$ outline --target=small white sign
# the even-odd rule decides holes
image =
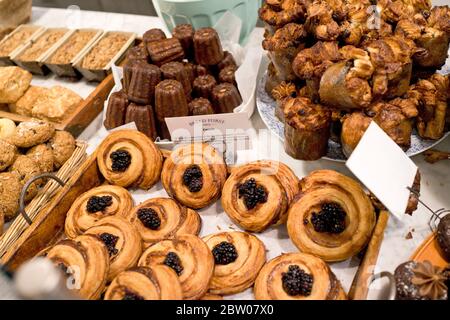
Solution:
[[[225,159],[228,164],[233,164],[238,151],[251,149],[251,142],[253,129],[250,121],[246,113],[229,113],[225,114],[218,114],[197,116],[166,118],[165,120],[171,136],[171,140],[176,144],[180,144],[196,142],[205,142],[209,143],[224,153]]]
[[[399,219],[403,217],[407,206],[410,194],[408,187],[412,187],[418,168],[414,163],[394,141],[373,121],[372,122],[358,145],[346,163],[346,165],[369,190],[383,203],[385,207]]]

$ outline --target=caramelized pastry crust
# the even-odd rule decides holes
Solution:
[[[344,116],[342,121],[341,142],[343,153],[348,157],[349,157],[358,144],[365,132],[369,126],[372,120],[371,118],[367,116],[362,112],[355,112]]]
[[[117,92],[112,93],[108,101],[108,105],[105,118],[104,125],[106,129],[110,130],[123,125],[125,122],[126,111],[129,104],[128,98],[126,94],[122,90]]]
[[[183,48],[179,40],[175,38],[171,38],[169,39],[165,39],[157,41],[148,42],[146,45],[152,63],[158,66],[161,66],[166,63],[174,61],[182,61],[185,56]]]
[[[224,57],[224,53],[222,47],[219,37],[216,31],[212,28],[203,28],[196,31],[194,35],[194,39],[195,59],[198,64],[208,66],[216,65],[222,61]]]

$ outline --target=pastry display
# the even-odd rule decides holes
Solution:
[[[4,104],[14,103],[22,97],[29,87],[31,82],[32,77],[31,73],[20,68],[15,66],[13,67],[0,67],[0,103],[6,103]]]
[[[267,75],[266,90],[276,101],[275,111],[280,120],[285,121],[280,111],[289,101],[297,98],[280,89],[286,89],[287,84],[295,86],[299,95],[327,108],[333,113],[341,112],[346,122],[344,132],[332,125],[329,130],[335,130],[332,135],[323,128],[322,152],[312,159],[300,154],[296,156],[289,147],[291,141],[302,141],[303,133],[289,129],[285,131],[286,151],[295,158],[306,160],[314,160],[326,154],[328,147],[326,140],[341,136],[340,143],[345,155],[349,156],[358,143],[365,127],[371,118],[405,151],[411,147],[411,136],[416,134],[413,129],[416,123],[419,136],[424,139],[439,140],[445,132],[444,120],[448,90],[448,76],[439,75],[435,72],[446,63],[450,43],[448,23],[448,6],[436,6],[431,8],[431,1],[378,1],[377,6],[380,13],[376,28],[371,27],[374,23],[370,1],[309,1],[286,0],[282,1],[265,1],[259,12],[260,18],[264,21],[266,31],[262,45],[270,59]]]
[[[133,102],[139,105],[154,106],[156,128],[156,137],[153,131],[149,134],[149,126],[145,126],[148,120],[142,121],[138,129],[152,138],[171,139],[165,120],[167,118],[206,115],[231,112],[243,102],[236,81],[237,64],[232,54],[223,50],[217,32],[211,28],[205,28],[195,31],[191,25],[183,24],[175,27],[172,32],[173,38],[167,38],[161,29],[150,29],[144,35],[142,43],[130,49],[127,55],[127,61],[124,67],[123,90],[114,93],[110,96],[106,113],[105,127],[110,130],[125,124],[125,114],[129,104]],[[203,98],[210,101],[201,100],[192,101],[199,98]]]
[[[203,241],[207,244],[213,255],[215,263],[213,276],[210,283],[210,287],[209,291],[214,294],[224,295],[229,294],[239,293],[252,286],[260,270],[265,263],[265,246],[257,237],[247,233],[241,232],[224,232],[204,237]]]
[[[437,230],[437,240],[441,251],[445,259],[450,262],[450,215],[448,214],[440,219]]]
[[[299,191],[299,181],[291,169],[284,164],[279,162],[262,160],[254,162],[235,168],[225,183],[222,193],[222,206],[224,210],[231,219],[243,229],[254,232],[262,232],[272,225],[278,225],[286,222],[288,209],[290,205]]]
[[[27,62],[36,61],[40,58],[54,45],[63,38],[63,36],[67,33],[67,29],[47,29],[44,33],[40,35],[37,39],[33,41],[29,47],[28,47],[17,56],[16,59]]]
[[[195,211],[179,204],[175,201],[169,198],[154,198],[143,202],[131,210],[124,211],[124,216],[136,227],[142,238],[146,247],[167,239],[172,239],[183,234],[189,234],[198,235],[200,231],[202,223],[199,214]]]
[[[396,289],[396,300],[448,300],[448,288],[445,283],[449,277],[445,275],[443,269],[433,265],[428,261],[421,262],[409,261],[402,264],[397,267],[394,274]]]
[[[285,125],[285,149],[287,153],[295,159],[308,160],[317,160],[326,155],[330,130],[331,116],[330,111],[320,105],[312,103],[308,98],[300,97],[289,99],[283,106]]]
[[[110,261],[110,266],[107,278],[108,281],[112,281],[120,273],[136,265],[139,258],[142,252],[142,239],[136,228],[124,218],[117,215],[105,217],[98,221],[84,233],[87,235],[93,235],[98,237],[103,242],[107,249]]]
[[[133,206],[133,201],[130,193],[122,187],[110,185],[105,185],[103,186],[99,186],[84,193],[74,201],[67,214],[65,222],[65,232],[68,238],[75,238],[80,235],[93,226],[102,219],[109,216],[121,216],[123,217],[131,211]]]
[[[256,280],[254,288],[254,295],[257,300],[347,300],[346,295],[339,281],[324,261],[317,257],[306,253],[288,253],[277,257],[269,261],[261,270]]]
[[[213,203],[219,198],[227,176],[227,169],[222,155],[210,145],[203,143],[194,143],[177,147],[166,160],[164,164],[161,176],[161,181],[165,189],[169,195],[180,203],[190,208],[197,209],[205,208]]]
[[[82,235],[72,240],[63,240],[59,242],[46,253],[46,257],[52,261],[62,272],[73,279],[79,287],[79,289],[71,289],[82,298],[93,300],[99,299],[105,288],[109,266],[109,258],[107,248],[101,240],[95,236],[91,235]]]
[[[120,130],[112,133],[102,142],[98,149],[97,156],[97,163],[102,174],[109,183],[124,187],[138,187],[142,189],[150,189],[160,178],[163,158],[159,150],[147,136],[137,131],[129,130]]]
[[[345,260],[357,254],[366,246],[372,235],[376,220],[375,212],[371,202],[361,186],[354,180],[334,171],[328,170],[317,170],[300,181],[300,193],[289,209],[287,225],[289,235],[294,244],[303,252],[313,254],[327,261],[340,261]]]
[[[126,34],[115,32],[109,32],[104,36],[95,44],[81,61],[81,67],[86,69],[95,70],[99,70],[105,68],[110,62],[119,52],[130,39],[130,36]]]
[[[214,259],[212,254],[207,245],[201,239],[194,235],[183,234],[171,240],[165,240],[151,246],[145,250],[138,263],[139,266],[150,267],[157,265],[164,265],[168,266],[174,270],[178,276],[183,293],[183,298],[187,300],[194,300],[200,298],[207,292],[214,268]]]
[[[94,37],[98,33],[95,31],[90,31],[81,29],[74,32],[63,45],[58,48],[52,56],[49,61],[52,64],[67,64],[71,63],[75,56],[79,54]]]
[[[121,273],[112,281],[105,293],[104,300],[181,300],[183,296],[182,293],[182,289],[177,276],[175,272],[169,267],[161,265],[157,265],[150,267],[135,267]]]

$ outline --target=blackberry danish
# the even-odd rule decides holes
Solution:
[[[261,270],[256,280],[254,288],[254,295],[257,300],[347,300],[346,295],[339,281],[326,263],[318,257],[304,253],[288,253],[277,257],[269,261]]]
[[[182,290],[176,273],[169,267],[160,265],[156,265],[152,267],[136,267],[120,273],[111,283],[105,293],[104,300],[182,300]]]
[[[108,282],[112,281],[117,275],[127,269],[135,266],[142,252],[142,239],[136,228],[122,216],[111,216],[101,219],[85,232],[86,235],[93,235],[98,237],[103,242],[107,249],[110,262],[110,266],[107,278]]]
[[[93,300],[99,299],[105,288],[109,266],[109,260],[107,248],[100,239],[92,235],[82,235],[72,240],[62,240],[55,245],[46,253],[46,257],[52,261],[63,273],[67,275],[68,279],[67,283],[73,284],[68,289],[73,291],[79,296],[84,299]]]
[[[227,176],[227,168],[222,155],[213,147],[205,143],[195,143],[177,147],[165,161],[161,177],[161,181],[165,189],[170,196],[181,204],[194,209],[200,209],[208,206],[213,203],[219,198]]]
[[[181,205],[169,198],[155,198],[145,201],[123,215],[136,227],[144,242],[145,246],[148,246],[166,239],[172,239],[181,234],[189,234],[198,235],[201,228],[201,219],[197,212]]]
[[[312,254],[328,262],[345,260],[359,253],[366,245],[370,239],[376,222],[376,216],[371,201],[359,183],[337,172],[330,170],[319,170],[313,172],[301,181],[299,197],[292,203],[288,213],[287,225],[289,237],[301,252]]]
[[[82,234],[101,219],[110,216],[123,216],[131,210],[133,206],[133,200],[130,193],[124,188],[118,186],[108,185],[104,185],[92,189],[84,193],[75,200],[67,213],[65,223],[65,234],[72,239]]]
[[[209,292],[213,294],[226,295],[238,293],[243,291],[252,286],[260,270],[265,263],[265,245],[256,236],[243,232],[224,232],[203,237],[203,241],[207,244],[213,255],[215,262],[214,272],[210,284]]]
[[[247,231],[256,232],[262,232],[272,225],[278,225],[284,223],[287,218],[287,211],[299,189],[298,185],[299,181],[293,172],[285,164],[274,161],[256,161],[233,169],[222,190],[222,207],[231,220]]]
[[[97,150],[97,162],[99,169],[103,176],[109,183],[124,187],[136,187],[147,190],[159,181],[163,160],[161,153],[154,143],[144,134],[134,130],[120,130],[112,133],[101,143]]]
[[[193,300],[201,298],[207,291],[213,274],[214,264],[214,259],[207,245],[201,239],[194,235],[180,235],[173,239],[162,241],[151,246],[145,250],[138,263],[139,266],[150,267],[161,265],[165,265],[173,269],[178,276],[183,293],[183,298],[187,300]]]

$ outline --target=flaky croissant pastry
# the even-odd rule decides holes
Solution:
[[[70,238],[74,238],[84,233],[87,229],[91,227],[99,220],[105,217],[116,215],[123,216],[131,210],[133,206],[133,200],[130,193],[124,188],[117,186],[105,185],[97,187],[86,192],[76,199],[67,213],[65,224],[65,233]]]
[[[263,267],[256,280],[254,288],[254,295],[257,300],[347,300],[346,295],[339,281],[325,262],[316,256],[304,253],[288,253],[277,257],[271,260]]]
[[[227,168],[222,155],[213,147],[205,143],[193,143],[176,148],[166,160],[163,169],[161,176],[161,181],[165,189],[169,195],[180,203],[190,208],[197,209],[203,208],[215,202],[220,196],[222,188],[227,176]]]
[[[211,251],[215,260],[215,264],[213,276],[211,280],[209,291],[214,294],[224,295],[229,294],[239,293],[252,286],[260,270],[265,263],[265,247],[262,241],[255,236],[244,232],[224,232],[207,236],[203,239]]]
[[[298,179],[292,170],[282,163],[274,161],[256,161],[233,169],[231,174],[225,184],[222,193],[222,207],[229,217],[237,224],[246,230],[254,232],[262,232],[272,225],[278,225],[285,222],[287,210],[294,197],[298,192]]]
[[[282,0],[278,1],[267,1],[263,5],[259,10],[259,15],[260,19],[269,25],[277,27],[281,27],[288,23],[301,19],[305,16],[306,10],[303,0]]]
[[[170,267],[160,265],[156,265],[151,267],[136,267],[121,273],[115,278],[109,286],[105,294],[104,300],[182,300],[182,289],[176,274]]]
[[[287,225],[289,236],[300,251],[318,256],[326,261],[340,261],[345,260],[355,255],[363,249],[370,239],[376,220],[375,211],[369,198],[357,182],[337,172],[330,170],[319,170],[313,172],[301,181],[301,191],[298,197],[289,209]]]
[[[47,252],[46,257],[49,259],[66,274],[69,278],[67,283],[71,283],[73,287],[67,288],[73,291],[82,298],[86,299],[95,300],[99,299],[105,288],[109,266],[109,261],[108,252],[105,245],[98,237],[91,235],[82,235],[72,240],[63,240],[59,242]]]
[[[107,181],[113,184],[124,187],[138,187],[142,189],[149,189],[159,180],[161,172],[163,160],[161,153],[154,143],[144,134],[134,130],[120,130],[112,133],[102,142],[97,151],[97,161],[100,171]]]
[[[139,266],[151,267],[157,265],[165,265],[170,267],[177,273],[183,292],[183,298],[187,300],[193,300],[201,298],[207,292],[214,268],[214,259],[212,254],[207,245],[201,239],[194,235],[184,234],[170,240],[165,240],[151,246],[145,250],[138,263]]]

